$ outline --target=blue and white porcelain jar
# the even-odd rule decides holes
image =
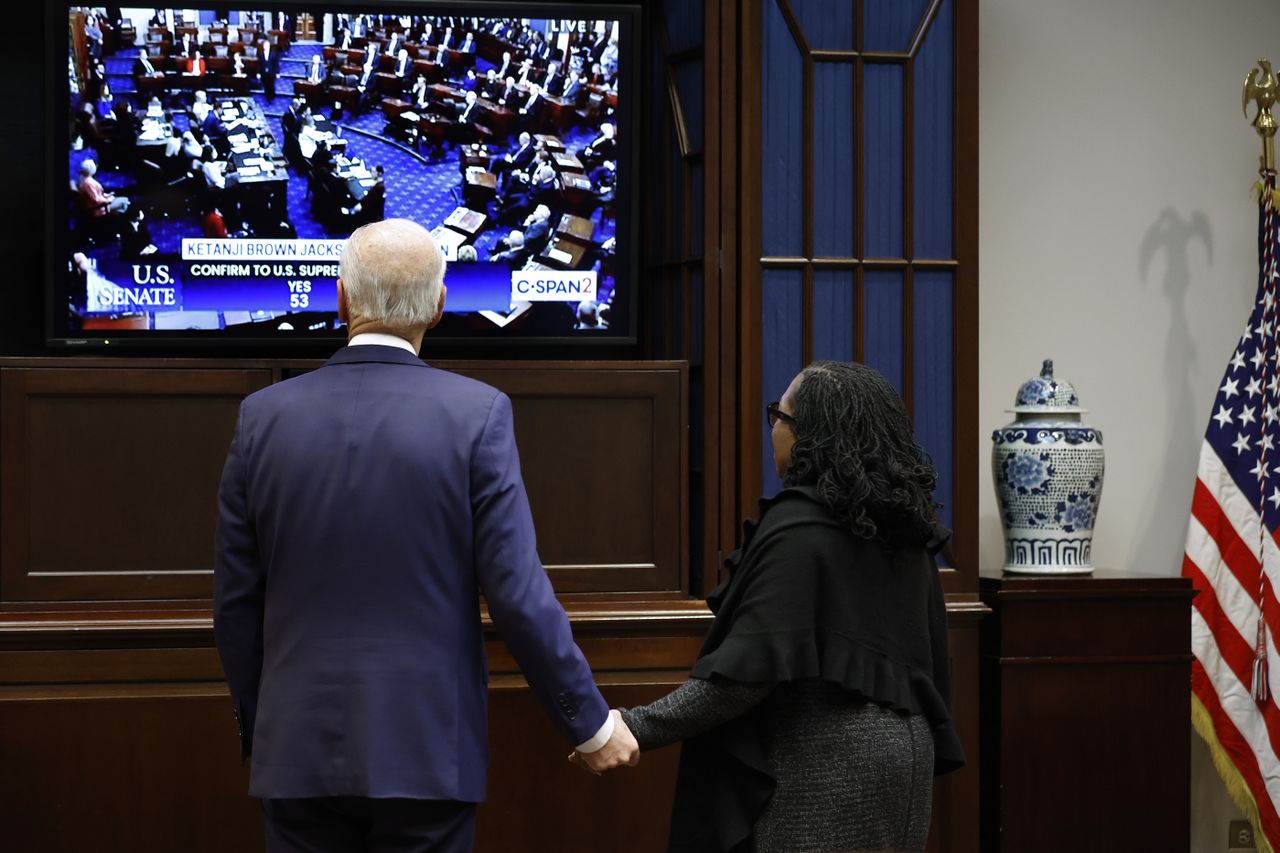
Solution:
[[[1040,376],[1021,385],[1014,408],[1015,421],[993,432],[992,472],[1006,544],[1005,571],[1041,574],[1086,574],[1092,572],[1091,544],[1103,482],[1104,456],[1101,432],[1082,423],[1078,397],[1072,384],[1054,378],[1052,360],[1045,359]]]

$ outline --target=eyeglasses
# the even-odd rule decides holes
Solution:
[[[773,429],[780,420],[793,426],[797,424],[796,418],[780,410],[780,401],[776,401],[766,405],[766,412],[769,428]]]

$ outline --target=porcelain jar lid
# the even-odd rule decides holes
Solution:
[[[1065,380],[1059,380],[1054,377],[1052,359],[1044,359],[1040,375],[1027,380],[1019,389],[1014,407],[1005,411],[1013,413],[1083,413],[1088,411],[1079,405],[1079,400],[1073,385]]]

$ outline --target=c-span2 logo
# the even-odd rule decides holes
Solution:
[[[589,271],[564,271],[539,270],[512,272],[511,298],[513,302],[534,302],[538,301],[559,302],[578,302],[590,299],[595,299],[597,291],[597,272],[593,270]]]

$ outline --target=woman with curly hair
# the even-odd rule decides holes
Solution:
[[[674,851],[924,851],[933,776],[962,766],[964,759],[950,716],[946,615],[934,556],[950,534],[934,523],[936,473],[915,441],[905,405],[879,373],[857,363],[815,362],[796,376],[779,402],[768,406],[774,459],[785,488],[761,504],[760,522],[745,524],[743,546],[728,558],[729,579],[707,598],[717,616],[687,683],[645,707],[621,710],[643,751],[684,740],[669,850]]]

